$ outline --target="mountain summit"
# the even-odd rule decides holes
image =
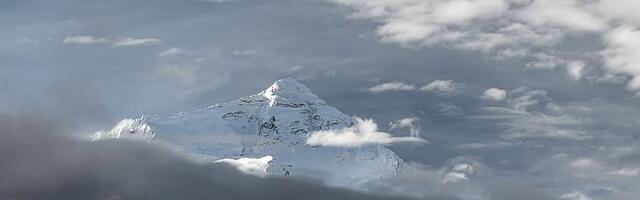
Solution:
[[[298,82],[291,78],[285,78],[276,81],[269,87],[260,93],[269,100],[269,105],[274,107],[278,103],[288,104],[293,103],[319,103],[324,101],[320,99],[317,95],[313,94],[306,86]]]
[[[273,175],[291,175],[310,176],[320,178],[333,185],[340,186],[353,186],[396,175],[406,169],[406,164],[392,151],[381,145],[368,145],[357,148],[347,148],[316,146],[309,146],[304,142],[311,134],[318,131],[339,129],[354,126],[354,120],[325,102],[304,85],[291,78],[286,78],[277,81],[266,89],[254,95],[246,96],[230,102],[217,104],[193,111],[150,115],[136,119],[124,119],[110,130],[98,132],[92,137],[94,141],[112,138],[122,138],[149,141],[160,141],[174,145],[195,159],[205,162],[212,162],[221,160],[228,161],[262,157],[268,164],[265,173]],[[269,159],[265,160],[266,155]]]

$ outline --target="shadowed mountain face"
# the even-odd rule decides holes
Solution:
[[[290,78],[277,81],[261,92],[226,103],[216,104],[196,111],[159,114],[123,120],[110,130],[96,133],[92,139],[97,140],[116,138],[166,142],[175,146],[195,159],[204,162],[212,162],[220,159],[249,158],[263,157],[262,161],[266,161],[264,156],[272,156],[272,160],[267,159],[268,166],[263,172],[273,175],[287,175],[310,176],[320,178],[332,185],[358,188],[363,185],[382,178],[389,178],[409,170],[408,166],[392,151],[381,145],[367,145],[356,148],[344,148],[306,145],[306,140],[315,131],[339,129],[354,126],[354,119],[330,106],[302,84]]]

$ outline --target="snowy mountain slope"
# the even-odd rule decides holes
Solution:
[[[273,175],[294,175],[313,176],[323,179],[332,185],[345,186],[364,183],[381,178],[393,176],[401,173],[407,166],[395,153],[381,145],[368,145],[357,148],[344,148],[313,146],[306,145],[305,141],[313,131],[339,129],[355,125],[353,119],[329,105],[300,83],[290,78],[277,81],[264,91],[226,103],[213,105],[203,109],[187,112],[159,114],[142,117],[138,119],[124,119],[110,130],[96,133],[92,139],[121,138],[145,140],[159,140],[176,145],[185,152],[200,160],[211,161],[222,159],[247,157],[256,158],[269,155],[273,157],[266,171]]]

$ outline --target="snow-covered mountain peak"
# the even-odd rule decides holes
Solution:
[[[323,102],[317,95],[313,94],[311,90],[301,83],[291,78],[285,78],[276,81],[269,87],[260,93],[269,100],[269,105],[272,106],[279,102],[282,103],[310,103]]]
[[[222,159],[226,161],[237,160],[241,163],[267,163],[266,173],[273,175],[290,175],[317,176],[332,185],[352,187],[382,178],[394,176],[406,170],[408,166],[392,151],[381,145],[369,145],[353,148],[326,147],[319,145],[309,145],[305,142],[315,131],[338,130],[354,126],[354,119],[328,104],[304,85],[290,78],[286,78],[277,81],[265,90],[253,95],[242,97],[234,101],[212,105],[204,109],[183,112],[154,114],[137,119],[125,119],[109,130],[96,133],[93,138],[97,140],[116,138],[144,140],[148,141],[152,139],[175,145],[181,150],[199,160],[210,162]],[[268,161],[264,160],[246,159],[240,158],[273,158]],[[264,171],[264,166],[255,168]]]
[[[107,131],[100,131],[94,134],[91,139],[93,141],[99,140],[107,138],[122,138],[139,140],[150,141],[155,137],[155,134],[151,128],[146,122],[146,121],[143,115],[142,117],[134,119],[126,119],[122,120],[117,124]]]
[[[266,90],[274,92],[283,91],[293,91],[302,93],[306,93],[311,92],[311,90],[301,83],[292,78],[288,77],[286,78],[280,79],[276,81],[268,88]]]

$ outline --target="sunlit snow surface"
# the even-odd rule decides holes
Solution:
[[[271,175],[299,175],[319,178],[332,185],[356,187],[378,179],[394,176],[407,170],[408,166],[392,151],[381,145],[369,145],[353,148],[311,146],[304,143],[313,131],[340,129],[354,125],[354,120],[331,106],[314,94],[305,86],[290,78],[277,81],[264,91],[229,102],[210,106],[196,111],[150,115],[139,119],[125,119],[111,130],[96,133],[93,138],[97,140],[108,138],[122,138],[148,140],[158,140],[175,145],[188,154],[199,160],[214,162],[225,158],[225,162],[238,164],[238,158],[260,158],[266,156],[273,156],[265,172]]]

